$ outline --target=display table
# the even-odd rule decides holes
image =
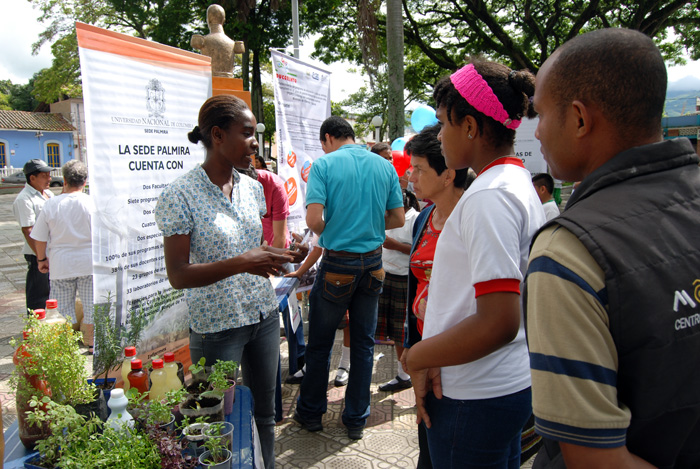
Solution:
[[[244,386],[236,386],[234,403],[232,413],[227,416],[226,420],[234,425],[233,444],[233,453],[232,468],[250,469],[262,466],[257,435],[257,431],[252,415],[253,401],[250,389]],[[4,434],[5,440],[5,452],[4,469],[24,468],[24,460],[30,459],[38,453],[27,451],[19,440],[18,425],[16,420]]]

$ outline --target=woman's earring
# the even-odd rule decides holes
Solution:
[[[472,135],[470,134],[468,134],[468,139],[473,139]]]

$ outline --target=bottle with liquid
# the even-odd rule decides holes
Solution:
[[[45,321],[46,317],[46,311],[43,309],[35,309],[34,312],[35,317],[40,321]]]
[[[28,397],[30,394],[45,395],[50,397],[51,393],[46,382],[36,375],[30,375],[23,373],[18,384],[18,391],[16,395],[16,406],[18,418],[18,429],[19,437],[22,443],[26,448],[32,450],[37,441],[47,438],[48,430],[48,425],[38,426],[30,425],[26,418],[27,413],[34,410],[29,406]],[[13,356],[13,362],[15,367],[31,365],[32,361],[32,357],[28,350],[26,342],[31,331],[23,331],[23,343],[18,347]]]
[[[45,321],[49,324],[56,323],[67,323],[66,319],[61,315],[58,309],[58,304],[56,299],[48,299],[46,302],[46,317]]]
[[[127,377],[131,388],[136,388],[141,394],[149,391],[148,383],[148,376],[147,372],[143,368],[141,359],[136,359],[131,361],[131,370]]]
[[[134,424],[133,416],[127,411],[128,400],[122,389],[117,388],[112,390],[109,400],[107,404],[111,411],[111,413],[106,422],[107,425],[116,430],[120,429],[126,426],[133,428]]]
[[[164,368],[164,363],[162,359],[155,359],[151,361],[153,369],[150,375],[151,383],[151,387],[149,393],[149,399],[160,401],[166,397],[167,387],[167,378],[166,371]]]
[[[123,388],[125,393],[130,387],[129,381],[128,379],[128,375],[131,370],[131,362],[136,359],[136,348],[132,346],[129,346],[124,348],[124,355],[125,357],[121,367],[121,375],[123,382]]]
[[[166,372],[166,385],[167,391],[176,390],[180,389],[183,385],[178,376],[178,367],[175,361],[174,353],[170,352],[164,354],[164,368]]]

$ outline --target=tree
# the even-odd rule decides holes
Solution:
[[[405,118],[404,113],[404,55],[403,20],[401,8],[401,0],[387,0],[386,41],[387,46],[388,80],[388,116],[390,141],[404,135]]]
[[[443,70],[454,70],[463,63],[466,56],[480,54],[492,59],[502,61],[516,68],[527,68],[535,72],[555,49],[569,39],[586,31],[607,27],[624,27],[638,30],[653,38],[660,46],[667,61],[680,62],[683,49],[688,50],[693,58],[700,58],[700,11],[696,2],[675,0],[652,2],[646,1],[640,2],[601,0],[583,2],[575,0],[547,2],[539,0],[467,0],[460,2],[453,0],[402,0],[407,21],[405,28],[406,43],[417,47]],[[677,35],[675,42],[666,42],[671,32]]]

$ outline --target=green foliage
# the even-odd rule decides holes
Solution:
[[[31,425],[40,426],[48,423],[50,430],[50,435],[36,443],[36,449],[41,456],[43,465],[47,467],[61,466],[68,467],[60,463],[64,457],[83,448],[86,441],[90,440],[96,432],[102,428],[102,423],[100,419],[94,416],[87,420],[76,412],[72,406],[59,404],[46,397],[39,399],[33,397],[29,404],[33,411],[28,413],[27,420]]]
[[[202,375],[205,371],[206,358],[205,357],[201,357],[198,361],[197,363],[192,363],[189,368],[190,373],[194,376],[197,375]]]
[[[32,94],[39,102],[52,103],[64,99],[82,96],[82,87],[80,77],[80,67],[77,44],[77,37],[75,31],[56,40],[51,47],[54,58],[50,68],[44,69],[37,73]]]
[[[35,376],[46,382],[54,401],[60,404],[68,404],[72,405],[90,403],[94,398],[94,386],[87,384],[88,374],[86,370],[86,357],[80,354],[79,343],[81,334],[74,332],[70,324],[62,323],[47,324],[39,321],[32,315],[26,318],[25,330],[31,331],[27,339],[23,343],[26,351],[31,355],[31,359],[22,360],[13,372],[10,386],[24,398],[29,398],[25,392],[31,395],[38,395],[37,390],[30,386],[26,386],[26,376]],[[13,340],[10,345],[18,346],[17,341]]]
[[[223,361],[217,359],[216,364],[213,366],[211,371],[207,378],[215,392],[223,392],[232,386],[228,379],[233,379],[236,370],[238,366],[237,362],[231,361]]]
[[[209,458],[204,459],[205,464],[214,465],[223,462],[229,457],[229,453],[226,448],[224,440],[220,438],[207,438],[204,444],[207,451],[209,451]],[[215,424],[209,424],[212,425],[217,425]]]
[[[169,423],[172,417],[172,411],[173,407],[183,401],[187,393],[184,389],[170,391],[166,393],[166,398],[161,401],[155,400],[150,400],[148,392],[141,394],[134,388],[130,388],[126,394],[129,401],[129,411],[135,411],[133,415],[138,416],[138,420],[142,422],[146,425],[160,425]]]

